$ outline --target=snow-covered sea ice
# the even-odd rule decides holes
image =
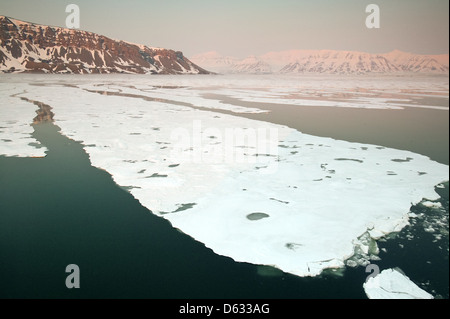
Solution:
[[[107,79],[98,77],[70,77],[70,86],[49,77],[43,78],[44,86],[31,83],[2,83],[2,92],[8,92],[9,104],[28,106],[20,97],[48,104],[53,108],[55,124],[61,128],[61,133],[83,144],[92,164],[109,172],[116,183],[125,188],[144,206],[157,215],[167,219],[174,226],[218,253],[239,261],[272,266],[299,276],[317,276],[325,269],[343,267],[356,250],[370,252],[370,241],[360,240],[367,236],[376,240],[407,225],[410,205],[426,199],[425,205],[439,197],[433,187],[448,180],[448,166],[411,152],[308,135],[285,126],[238,117],[240,112],[262,112],[257,109],[248,109],[203,98],[204,92],[217,92],[220,80],[210,84],[197,78],[181,78],[184,87],[165,89],[154,85],[160,79],[136,77],[133,84],[118,76]],[[227,143],[226,135],[241,133],[243,129],[253,132],[267,132],[254,139],[244,139],[244,143]],[[30,124],[33,114],[21,112],[15,114],[7,113],[15,119],[0,118],[0,126],[9,127],[16,121]],[[9,150],[0,143],[0,155],[33,156],[34,152],[43,153],[27,143],[27,152]],[[230,96],[243,95],[222,82],[227,91]],[[0,134],[18,142],[21,137],[4,132]],[[385,103],[389,109],[400,107],[385,100],[370,104]],[[260,89],[255,91],[259,99],[267,101]],[[164,78],[164,85],[172,84],[173,78]],[[360,106],[365,109],[368,102],[364,99]],[[31,134],[28,126],[21,134]],[[287,88],[273,94],[285,94]],[[350,107],[359,107],[355,99]],[[111,91],[116,94],[98,94]],[[224,114],[223,110],[237,115]]]

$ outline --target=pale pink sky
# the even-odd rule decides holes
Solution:
[[[67,14],[65,8],[67,4],[72,3],[79,5],[81,12],[81,29],[98,33],[117,39],[183,51],[188,56],[209,51],[217,51],[224,55],[243,57],[251,54],[260,55],[270,51],[276,51],[298,49],[322,49],[351,50],[375,53],[384,53],[397,49],[409,52],[425,54],[440,54],[449,52],[449,20],[448,16],[449,0],[246,0],[129,0],[125,1],[109,0],[72,0],[68,2],[57,0],[0,0],[0,14],[32,22],[60,26],[64,26]],[[379,5],[381,12],[381,29],[366,29],[365,20],[368,15],[365,11],[366,6],[372,3]]]

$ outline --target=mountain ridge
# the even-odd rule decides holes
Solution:
[[[376,54],[356,51],[332,50],[290,50],[288,51],[275,51],[269,52],[260,56],[251,56],[244,59],[239,59],[233,58],[235,62],[226,69],[217,70],[213,59],[208,59],[208,55],[200,54],[194,56],[190,59],[196,63],[201,60],[201,65],[212,71],[224,73],[242,73],[246,74],[279,73],[287,74],[300,73],[358,74],[383,73],[418,73],[449,74],[449,54],[433,55],[423,55],[404,52],[397,50],[388,53]],[[216,52],[215,57],[216,61],[220,61],[220,55]],[[267,66],[260,72],[261,65]]]
[[[210,72],[198,66],[185,57],[182,52],[168,49],[151,47],[141,44],[135,44],[121,40],[116,40],[92,32],[38,24],[0,15],[0,72],[8,73],[17,72],[62,73],[88,74],[95,73],[127,73],[150,74],[209,74]]]

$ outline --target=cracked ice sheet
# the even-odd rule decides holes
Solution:
[[[448,106],[423,105],[419,104],[405,103],[403,102],[411,102],[411,99],[381,98],[368,96],[358,97],[356,92],[347,92],[347,95],[351,95],[354,97],[342,98],[333,98],[334,91],[327,88],[321,91],[315,92],[314,91],[309,94],[302,94],[306,98],[292,98],[291,94],[295,92],[269,92],[253,89],[244,90],[228,89],[217,89],[208,93],[215,93],[247,102],[261,103],[280,104],[302,106],[314,106],[355,108],[376,109],[390,109],[399,110],[407,108],[422,108],[449,111]]]
[[[186,89],[187,88],[171,89],[157,89],[150,86],[145,86],[138,88],[110,85],[103,86],[98,84],[94,86],[89,84],[85,84],[78,87],[88,90],[111,92],[117,92],[148,97],[154,99],[162,99],[179,102],[188,103],[194,106],[203,108],[225,110],[237,113],[266,113],[266,111],[256,108],[242,107],[221,102],[216,100],[206,99],[202,97],[200,92],[192,88]]]
[[[11,96],[22,91],[26,85],[0,83],[0,94],[2,98],[0,102],[0,156],[17,157],[44,157],[47,149],[40,144],[37,140],[32,137],[34,130],[31,125],[36,115],[37,106],[25,101],[20,100],[20,98]]]
[[[238,113],[259,113],[265,111],[255,108],[245,108],[213,100],[208,100],[202,97],[203,93],[221,94],[244,101],[263,103],[272,103],[303,106],[319,106],[376,109],[403,109],[408,107],[434,109],[448,111],[448,79],[439,77],[406,78],[400,81],[397,77],[381,76],[364,77],[364,81],[359,77],[347,77],[343,80],[335,81],[334,77],[320,76],[293,76],[280,75],[271,77],[259,76],[204,76],[191,79],[187,77],[180,78],[169,76],[159,79],[148,77],[142,77],[138,80],[125,81],[126,77],[114,77],[114,82],[104,78],[93,77],[93,81],[82,80],[81,87],[91,89],[102,89],[112,92],[122,91],[127,93],[144,95],[155,98],[161,98],[190,103],[196,106],[214,109],[223,109]],[[441,105],[425,105],[413,101],[416,96],[435,97],[442,99]],[[380,99],[379,95],[389,95]],[[172,87],[166,90],[162,87]]]
[[[358,237],[367,232],[377,238],[406,226],[411,203],[419,203],[423,198],[434,200],[438,198],[433,186],[448,180],[448,166],[437,163],[423,156],[409,152],[307,135],[286,127],[212,112],[126,97],[100,95],[75,88],[59,87],[32,87],[23,96],[51,105],[55,114],[55,121],[64,134],[83,143],[93,165],[109,172],[117,184],[129,188],[130,193],[155,214],[168,219],[174,226],[219,253],[238,261],[275,266],[286,272],[302,276],[315,276],[327,268],[343,266],[346,259],[352,256]],[[246,128],[255,132],[259,129],[266,130],[266,135],[257,137],[263,149],[257,149],[258,143],[244,147],[237,143],[226,143],[227,129]],[[227,154],[240,155],[243,161],[225,160],[217,150]],[[258,213],[265,218],[251,220],[248,215]],[[277,138],[273,147],[274,137],[268,133],[270,129],[276,132]],[[203,133],[195,140],[195,130]]]

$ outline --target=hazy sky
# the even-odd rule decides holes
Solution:
[[[296,49],[323,49],[354,50],[375,53],[384,53],[397,49],[409,52],[425,54],[449,53],[449,0],[249,0],[128,0],[124,1],[108,0],[67,0],[0,0],[0,14],[27,21],[64,27],[67,14],[64,10],[69,3],[78,4],[81,12],[81,29],[101,34],[112,38],[183,51],[188,56],[208,51],[217,51],[222,54],[240,57],[263,54],[267,52]],[[365,11],[366,6],[372,3],[377,4],[381,11],[381,29],[367,29],[364,23],[368,15]]]

